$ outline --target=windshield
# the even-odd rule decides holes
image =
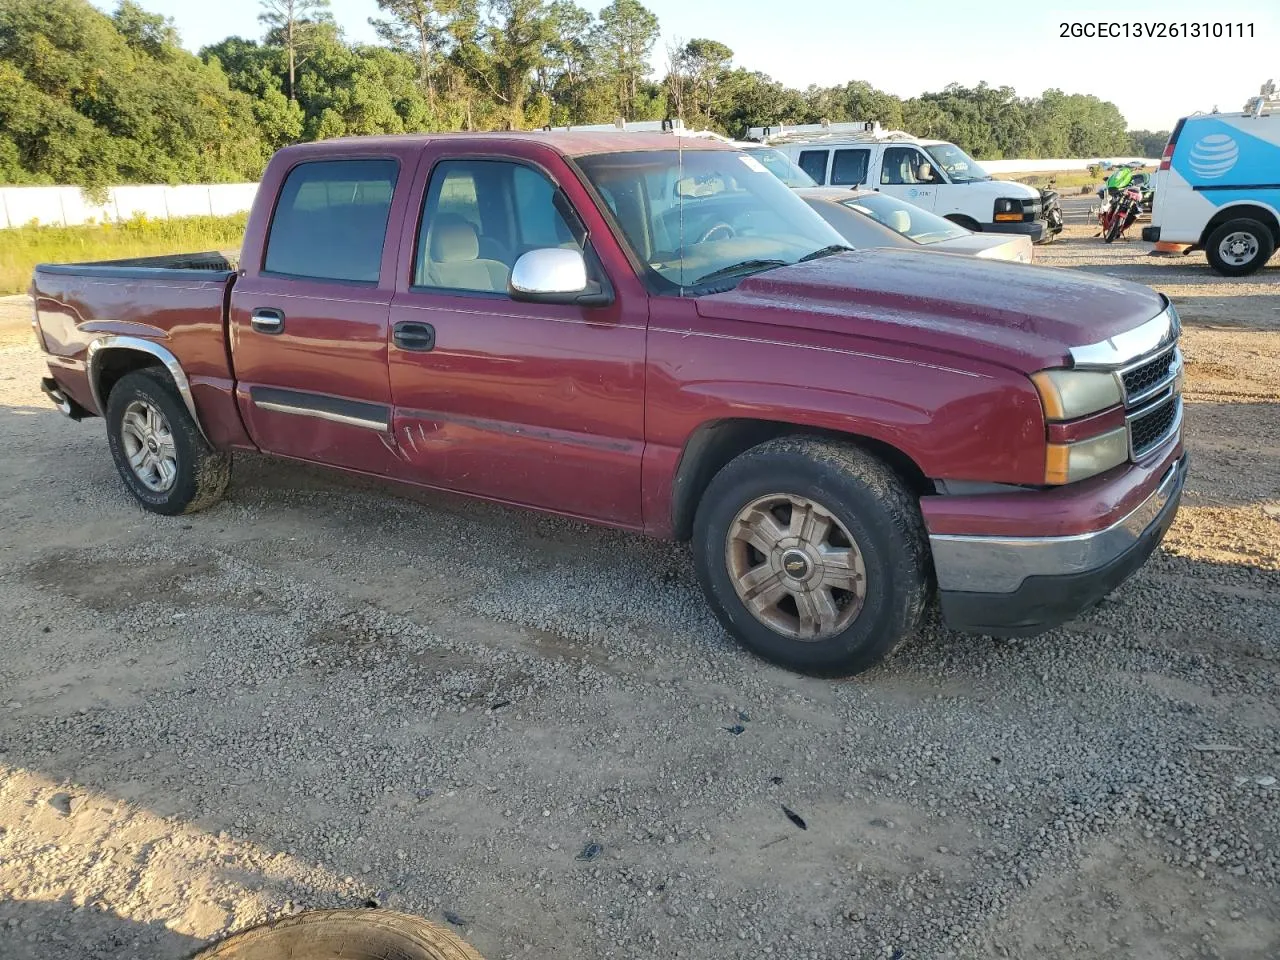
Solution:
[[[870,194],[840,201],[846,206],[873,219],[900,234],[920,244],[931,244],[968,235],[970,231],[919,207],[884,194]]]
[[[603,154],[578,158],[579,166],[610,209],[635,257],[648,268],[650,278],[663,292],[709,292],[756,272],[848,248],[838,233],[754,157],[738,151],[692,149]]]
[[[787,156],[774,148],[748,148],[746,152],[755,158],[787,186],[793,188],[807,188],[817,186],[817,182]]]
[[[953,182],[971,182],[992,179],[983,168],[958,147],[950,143],[927,145],[922,147],[944,171]]]

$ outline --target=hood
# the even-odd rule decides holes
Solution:
[[[741,281],[733,291],[697,298],[698,313],[705,317],[840,334],[897,345],[909,345],[993,362],[1027,373],[1068,363],[1068,348],[1098,342],[1136,327],[1158,315],[1167,305],[1163,297],[1148,287],[1091,274],[969,257],[885,248],[856,251],[766,271]]]
[[[1016,181],[993,179],[956,184],[967,189],[990,196],[994,199],[999,198],[1040,199],[1040,190]]]
[[[986,233],[972,233],[967,235],[948,239],[925,245],[926,250],[961,254],[1027,263],[1031,263],[1033,259],[1033,244],[1027,235]]]

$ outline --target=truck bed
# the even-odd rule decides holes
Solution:
[[[233,273],[237,268],[238,254],[232,252],[207,251],[201,252],[76,263],[56,264],[38,264],[36,270],[50,275],[94,276],[118,278],[159,279],[174,274],[181,274],[184,278],[192,271],[219,274]]]
[[[37,265],[32,286],[37,331],[47,351],[51,376],[86,415],[103,414],[89,380],[90,346],[102,354],[94,363],[109,363],[111,347],[145,340],[176,359],[189,380],[195,406],[224,405],[233,397],[233,377],[226,345],[226,310],[229,293],[236,274],[236,254],[209,251],[86,263]]]

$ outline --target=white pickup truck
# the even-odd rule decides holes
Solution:
[[[1061,217],[1047,216],[1040,191],[1018,182],[994,180],[958,146],[949,142],[919,139],[901,131],[886,131],[873,121],[751,127],[747,139],[765,144],[787,155],[819,185],[859,187],[886,193],[930,211],[974,231],[1028,235],[1034,243],[1045,241],[1061,230]]]

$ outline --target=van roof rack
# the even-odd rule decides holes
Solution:
[[[1277,91],[1274,79],[1269,79],[1260,89],[1259,95],[1251,98],[1246,102],[1243,112],[1248,116],[1256,118],[1280,109],[1280,97],[1277,97]]]
[[[619,120],[612,124],[599,124],[553,127],[548,125],[542,128],[543,132],[563,132],[630,133],[651,132],[670,133],[674,135],[709,140],[736,146],[742,146],[739,142],[729,137],[710,130],[692,130],[684,127],[682,119],[676,118],[659,121],[627,121]]]
[[[907,140],[917,139],[911,133],[898,130],[886,130],[876,121],[829,122],[825,120],[814,124],[782,124],[748,128],[748,139],[769,143],[802,142],[826,140],[862,141]]]
[[[554,127],[547,125],[542,128],[544,132],[658,132],[696,135],[684,128],[683,121],[678,118],[671,118],[655,121],[628,121],[620,118],[611,123],[577,125]]]

